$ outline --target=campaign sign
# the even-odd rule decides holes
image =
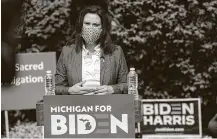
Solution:
[[[143,138],[154,137],[161,137],[159,138],[168,137],[201,137],[202,135],[201,120],[201,114],[200,99],[159,99],[151,99],[147,100],[143,100],[143,122],[141,127],[143,136]]]
[[[117,94],[115,95],[93,95],[89,96],[85,95],[74,95],[48,96],[44,96],[44,137],[47,138],[135,138],[135,129],[134,102],[133,95],[125,95]]]
[[[55,52],[49,52],[47,53],[37,53],[17,54],[16,56],[16,60],[15,67],[16,75],[10,84],[3,85],[1,89],[2,92],[1,105],[2,110],[12,110],[31,109],[35,109],[36,107],[36,102],[41,99],[42,99],[45,92],[45,86],[44,79],[47,70],[50,70],[54,76],[56,69],[56,56]]]

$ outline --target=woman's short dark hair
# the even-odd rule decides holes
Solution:
[[[111,23],[106,12],[99,6],[89,6],[85,8],[80,12],[78,19],[76,23],[76,39],[75,37],[76,51],[77,53],[81,51],[82,49],[83,41],[84,41],[81,34],[83,25],[83,21],[86,14],[88,13],[92,13],[96,14],[100,17],[102,26],[102,30],[101,35],[99,39],[100,46],[104,53],[107,54],[112,53],[113,51],[113,47],[110,35],[111,25]]]

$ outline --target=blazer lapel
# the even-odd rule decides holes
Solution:
[[[103,85],[104,84],[104,80],[106,73],[107,72],[108,72],[107,68],[108,68],[110,63],[109,56],[110,55],[104,55],[100,60],[100,84]]]
[[[78,53],[75,52],[75,67],[77,72],[76,76],[77,75],[76,83],[77,82],[78,83],[82,81],[82,51]]]

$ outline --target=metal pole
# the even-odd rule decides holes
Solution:
[[[42,138],[44,139],[44,126],[42,126]]]
[[[138,121],[137,125],[138,133],[141,133],[140,123]]]
[[[5,111],[5,120],[6,134],[6,138],[10,139],[9,138],[9,122],[8,115],[8,111]]]

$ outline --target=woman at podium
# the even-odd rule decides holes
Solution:
[[[117,46],[113,44],[110,36],[111,24],[106,12],[102,8],[98,6],[90,6],[83,9],[80,13],[76,26],[76,34],[75,43],[63,47],[61,54],[57,63],[56,73],[55,77],[56,87],[55,91],[57,95],[71,95],[75,94],[90,95],[101,95],[114,94],[127,93],[127,79],[128,69],[124,54],[121,47]]]

